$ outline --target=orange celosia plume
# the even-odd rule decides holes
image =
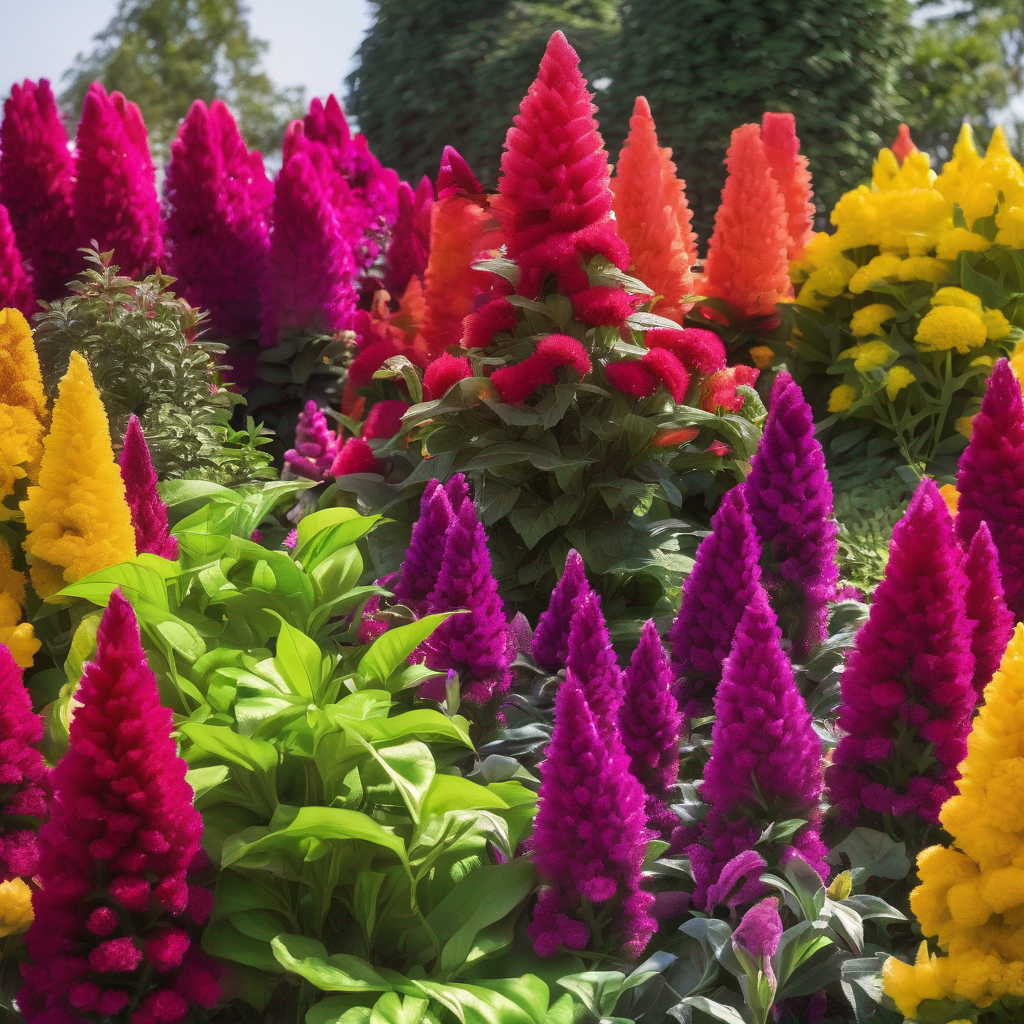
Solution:
[[[799,153],[799,142],[795,129],[795,119],[791,113],[769,113],[764,113],[761,129],[761,138],[770,167],[786,206],[788,238],[787,258],[791,262],[799,257],[814,233],[814,206],[812,199],[811,179],[807,158]]]
[[[696,260],[696,238],[691,226],[691,214],[685,196],[685,182],[677,176],[670,149],[659,147],[654,123],[646,98],[637,97],[630,123],[630,131],[622,151],[611,186],[614,196],[613,205],[618,233],[629,247],[636,276],[660,297],[653,308],[654,313],[680,321],[693,304],[682,300],[694,290],[691,268]]]

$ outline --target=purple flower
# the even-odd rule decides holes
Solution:
[[[762,965],[762,970],[767,970],[767,964],[778,948],[783,931],[778,898],[768,896],[747,911],[734,931],[732,937],[732,941],[735,947],[744,951],[753,959]]]
[[[623,695],[622,677],[601,610],[599,596],[588,592],[577,599],[570,625],[566,668],[578,681],[585,695],[599,733],[609,746],[619,743],[618,717]]]
[[[965,601],[967,586],[947,507],[934,482],[923,479],[903,517],[894,529],[885,577],[875,591],[868,619],[858,634],[842,678],[838,726],[843,733],[828,771],[829,792],[844,824],[873,824],[900,828],[900,820],[914,815],[927,823],[938,823],[939,808],[954,792],[976,698],[973,683],[975,669]]]
[[[750,603],[760,576],[759,560],[760,550],[746,506],[743,490],[737,487],[726,494],[711,524],[711,534],[702,541],[697,551],[694,566],[685,584],[680,611],[669,633],[673,666],[677,679],[679,705],[687,718],[709,715],[722,674],[722,666],[732,646],[734,634],[744,610]]]
[[[982,522],[969,546],[963,566],[968,582],[965,598],[967,616],[972,628],[971,649],[975,663],[972,683],[978,704],[982,700],[984,691],[998,667],[1013,631],[1013,617],[1004,599],[997,553],[987,524]]]
[[[419,517],[413,528],[409,547],[393,592],[397,603],[406,605],[419,615],[424,614],[430,596],[438,581],[444,559],[447,538],[454,516],[445,488],[434,478],[428,484],[421,499]]]
[[[178,539],[169,534],[167,506],[160,499],[157,490],[157,476],[137,417],[133,415],[129,421],[119,462],[121,475],[134,529],[137,553],[152,553],[173,561],[178,557]]]
[[[35,296],[30,278],[25,266],[5,207],[0,204],[0,308],[9,308],[16,309],[28,319],[37,311]]]
[[[454,515],[459,513],[464,502],[469,500],[469,483],[463,473],[455,473],[444,486]]]
[[[1019,383],[1005,358],[995,363],[978,415],[974,417],[970,443],[960,458],[957,481],[959,496],[955,531],[965,549],[983,522],[987,523],[999,556],[999,565],[1006,602],[1016,621],[1024,620],[1024,457],[1024,404]]]
[[[295,447],[285,452],[284,459],[291,475],[318,481],[325,479],[338,453],[339,443],[336,433],[328,428],[326,414],[310,399],[298,416],[295,438]]]
[[[282,543],[283,547],[292,550],[294,549],[297,543],[297,528],[293,528],[286,536]]]
[[[837,525],[832,516],[832,492],[821,447],[815,438],[812,412],[800,389],[786,373],[780,374],[773,386],[769,412],[760,446],[752,461],[751,472],[743,486],[752,522],[763,548],[764,574],[762,579],[786,636],[793,641],[793,656],[801,662],[826,639],[828,601],[834,600],[838,578],[837,557]]]
[[[553,589],[547,609],[540,616],[533,639],[533,655],[538,664],[549,673],[556,673],[565,666],[568,653],[568,640],[571,620],[579,598],[591,593],[581,556],[574,550],[570,550],[566,558],[563,574]]]
[[[533,633],[528,620],[523,613],[517,612],[510,623],[509,628],[515,650],[519,655],[532,656],[533,650]]]
[[[601,940],[603,945],[632,959],[639,957],[657,926],[650,913],[654,898],[640,888],[645,849],[652,835],[645,826],[643,789],[629,771],[627,758],[621,748],[610,750],[598,731],[583,691],[570,670],[556,698],[555,727],[542,764],[538,811],[531,840],[534,861],[548,888],[541,892],[528,932],[538,956],[554,956],[562,945],[579,949]],[[607,934],[595,937],[582,919],[586,904],[595,904],[599,914],[612,904]]]
[[[416,276],[422,282],[429,256],[431,211],[434,200],[434,190],[429,178],[424,175],[415,191],[405,182],[399,183],[397,195],[397,217],[393,227],[386,257],[386,269],[383,281],[386,289],[394,296],[403,295],[411,279]]]

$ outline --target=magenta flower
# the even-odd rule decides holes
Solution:
[[[0,308],[15,308],[28,319],[37,311],[36,302],[31,280],[17,245],[15,234],[10,222],[6,208],[0,204]]]
[[[453,146],[447,145],[443,149],[439,172],[436,183],[438,201],[452,196],[473,197],[483,193],[484,189],[461,154]]]
[[[571,621],[579,598],[591,592],[586,576],[582,558],[575,550],[570,550],[566,558],[563,574],[553,589],[547,609],[540,616],[533,638],[533,657],[546,672],[555,674],[566,665]]]
[[[982,522],[969,546],[963,566],[968,582],[965,598],[966,613],[972,629],[971,649],[975,664],[972,684],[978,704],[982,701],[984,691],[998,667],[1013,632],[1013,617],[1004,599],[997,553],[987,524]]]
[[[756,962],[758,962],[765,973],[770,973],[769,961],[776,953],[783,931],[782,923],[778,908],[780,903],[777,897],[767,897],[747,911],[732,934],[732,942],[736,948],[743,950]]]
[[[429,598],[438,582],[444,560],[447,538],[454,516],[445,488],[434,478],[428,484],[421,499],[419,517],[413,528],[410,543],[398,579],[393,588],[393,593],[397,603],[406,605],[419,615],[425,614]]]
[[[468,480],[463,473],[455,473],[444,486],[454,514],[458,514],[464,502],[470,499],[470,488]]]
[[[298,416],[295,438],[295,447],[285,452],[284,461],[291,475],[320,482],[326,478],[338,453],[339,443],[336,433],[328,428],[326,414],[310,399]]]
[[[158,481],[138,418],[132,414],[127,427],[119,463],[121,475],[134,529],[137,553],[152,553],[171,560],[178,558],[178,539],[169,534],[167,506],[160,499],[157,490]]]
[[[413,276],[423,280],[429,255],[430,243],[431,215],[434,199],[434,188],[428,177],[424,175],[415,191],[403,181],[399,184],[397,194],[397,213],[386,255],[386,268],[383,281],[385,288],[394,296],[402,296]]]
[[[566,668],[578,681],[585,695],[599,733],[609,747],[620,744],[618,718],[623,697],[622,674],[619,668],[602,612],[598,595],[588,591],[575,601],[569,632]]]

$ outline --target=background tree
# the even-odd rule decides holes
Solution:
[[[302,114],[304,96],[301,88],[277,89],[261,66],[268,44],[250,33],[247,5],[241,0],[119,0],[117,11],[106,27],[94,37],[96,46],[88,53],[80,53],[65,76],[68,86],[60,98],[73,122],[77,118],[89,83],[98,79],[109,90],[119,90],[142,108],[155,158],[162,159],[194,99],[221,99],[233,109],[247,143],[266,152],[279,150],[284,124]]]

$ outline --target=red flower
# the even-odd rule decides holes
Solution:
[[[578,292],[571,296],[572,305],[577,319],[590,326],[600,326],[621,327],[628,316],[632,314],[642,299],[638,296],[634,296],[620,289],[604,286],[596,286]]]
[[[444,353],[429,364],[424,374],[423,385],[425,398],[430,401],[443,397],[451,387],[459,381],[471,377],[471,372],[468,359]]]
[[[521,363],[495,370],[490,377],[503,403],[516,404],[524,401],[541,386],[555,383],[555,370],[564,367],[571,367],[581,378],[591,371],[590,358],[579,341],[567,336],[555,334],[544,338],[538,345],[534,353]]]
[[[622,393],[638,398],[651,396],[661,387],[665,388],[677,404],[683,400],[689,383],[689,375],[675,356],[666,349],[653,349],[637,361],[612,362],[606,365],[605,374],[611,384]]]
[[[742,407],[744,398],[735,390],[739,386],[754,386],[760,371],[748,366],[736,365],[719,371],[713,374],[702,383],[701,390],[700,405],[705,411],[714,412],[720,407],[730,412],[738,412]]]
[[[364,439],[349,438],[342,446],[330,470],[329,475],[336,478],[352,474],[364,474],[371,473],[384,474],[384,466]]]
[[[673,353],[688,370],[702,374],[709,374],[724,368],[726,364],[726,355],[724,346],[717,334],[709,330],[697,328],[688,328],[680,330],[662,329],[649,330],[645,335],[645,342],[649,349],[665,349]]]
[[[463,324],[462,346],[467,349],[484,348],[491,344],[496,333],[501,332],[508,332],[514,329],[517,318],[516,308],[504,298],[499,297],[491,299],[466,317]]]
[[[446,145],[443,151],[440,168],[436,183],[438,201],[453,195],[468,197],[480,195],[485,191],[464,159],[454,147]]]
[[[367,415],[362,427],[361,436],[364,441],[392,438],[399,432],[403,415],[410,407],[409,403],[397,400],[379,401],[372,407]]]

